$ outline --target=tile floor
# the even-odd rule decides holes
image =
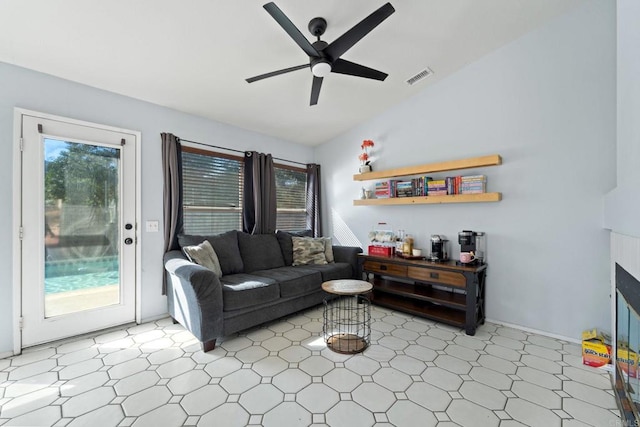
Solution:
[[[607,373],[582,365],[578,345],[492,324],[483,325],[472,338],[460,330],[375,306],[372,310],[372,344],[363,354],[339,355],[327,349],[322,340],[322,306],[224,339],[215,351],[204,354],[191,334],[168,319],[34,348],[17,357],[0,360],[0,425],[65,426],[289,426],[500,426],[621,426]]]

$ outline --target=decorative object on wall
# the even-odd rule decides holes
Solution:
[[[372,171],[371,162],[370,158],[369,151],[375,145],[372,140],[364,140],[361,145],[363,151],[358,157],[361,163],[359,170],[360,173],[366,173]]]
[[[327,21],[320,17],[313,18],[309,23],[308,28],[312,35],[318,39],[312,44],[278,7],[272,2],[264,5],[264,8],[309,57],[310,62],[308,63],[271,72],[246,79],[249,84],[256,81],[301,69],[310,68],[313,76],[310,105],[317,105],[323,79],[331,72],[382,81],[386,78],[387,74],[371,68],[342,59],[339,57],[392,14],[396,11],[390,3],[385,4],[365,18],[330,44],[320,39],[327,27]]]

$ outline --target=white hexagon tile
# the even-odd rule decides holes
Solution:
[[[579,345],[492,324],[482,325],[473,338],[456,328],[374,306],[372,308],[372,345],[359,355],[341,355],[328,350],[322,339],[322,307],[317,307],[220,340],[216,350],[203,354],[197,341],[188,332],[168,319],[29,349],[19,356],[0,360],[0,426],[28,425],[35,426],[219,426],[423,426],[570,426],[587,425],[599,427],[621,425],[608,373],[581,365]]]

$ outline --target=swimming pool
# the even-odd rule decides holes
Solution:
[[[47,261],[45,264],[45,294],[50,294],[104,286],[109,285],[119,284],[119,266],[118,257],[113,256],[109,257],[93,258],[67,261]]]

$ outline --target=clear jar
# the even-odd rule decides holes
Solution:
[[[398,231],[396,235],[395,247],[395,251],[398,255],[399,254],[403,253],[404,237],[404,230],[398,230]]]

